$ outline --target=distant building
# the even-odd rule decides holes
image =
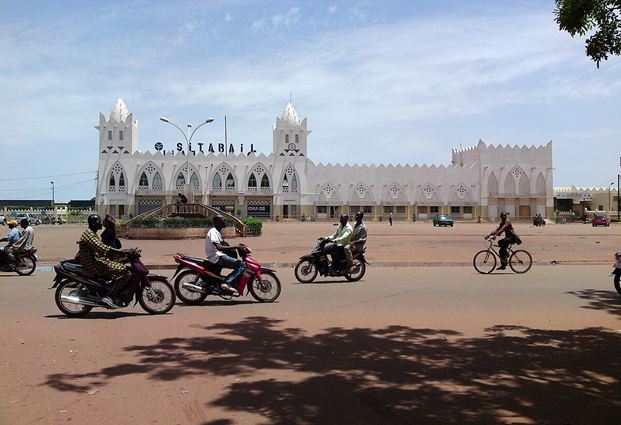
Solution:
[[[161,143],[153,152],[138,150],[138,123],[120,98],[115,104],[108,119],[100,112],[99,125],[99,156],[96,204],[101,214],[110,213],[116,216],[136,215],[175,201],[179,193],[184,193],[190,202],[198,202],[244,216],[324,219],[363,210],[369,219],[378,219],[393,212],[395,219],[425,219],[438,213],[447,213],[463,219],[495,218],[504,210],[512,217],[530,217],[537,213],[549,217],[553,215],[553,183],[552,142],[539,146],[492,146],[480,141],[474,147],[452,150],[451,165],[378,165],[316,164],[307,156],[309,131],[306,117],[302,121],[290,102],[273,124],[273,149],[269,155],[250,153],[251,142],[244,143],[247,151],[225,154],[226,146],[191,146],[192,152],[185,152],[187,147],[179,144],[178,151],[163,150]]]

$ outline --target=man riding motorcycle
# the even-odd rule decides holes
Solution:
[[[101,299],[109,308],[113,309],[120,308],[114,303],[113,298],[129,283],[132,276],[130,268],[126,264],[112,260],[113,257],[126,257],[125,253],[104,244],[97,235],[97,231],[103,228],[101,217],[97,214],[90,214],[87,219],[89,227],[83,233],[80,239],[78,257],[85,270],[96,277],[109,279],[113,282],[109,294]]]
[[[332,264],[336,265],[340,264],[340,260],[345,256],[344,247],[345,245],[349,244],[352,238],[353,229],[348,221],[350,217],[346,214],[342,214],[340,217],[340,223],[333,235],[326,237],[326,244],[324,248],[324,253],[332,255]]]
[[[230,286],[245,270],[245,262],[229,256],[224,253],[224,251],[232,251],[241,248],[241,245],[233,246],[226,245],[220,231],[226,227],[226,222],[223,216],[218,214],[214,218],[213,222],[214,226],[208,231],[205,242],[205,252],[207,260],[211,263],[221,266],[222,268],[233,269],[233,272],[228,275],[224,283],[221,284],[221,289],[227,292],[234,296],[238,295],[237,291]]]
[[[347,261],[347,265],[350,270],[354,267],[353,260],[353,256],[352,252],[364,251],[368,233],[366,225],[363,220],[364,216],[364,212],[358,211],[355,215],[356,222],[354,226],[350,243],[344,246],[344,253]]]
[[[34,240],[34,229],[30,225],[29,221],[26,217],[20,220],[20,225],[23,229],[21,237],[10,247],[14,254],[27,251],[32,249]]]
[[[9,261],[13,261],[13,256],[12,247],[14,243],[18,241],[21,236],[20,232],[17,228],[17,221],[13,219],[13,220],[8,221],[9,233],[5,238],[0,239],[1,242],[9,242],[6,246],[0,249],[0,255],[5,255]]]
[[[516,234],[511,222],[507,217],[507,213],[503,212],[500,215],[501,221],[497,229],[490,233],[487,237],[495,236],[494,237],[500,236],[504,231],[505,237],[497,243],[500,247],[499,253],[501,261],[501,266],[497,269],[502,270],[506,269],[508,261],[508,249],[509,245],[520,242],[520,240]]]

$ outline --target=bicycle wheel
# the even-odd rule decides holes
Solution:
[[[488,250],[480,250],[474,257],[473,261],[473,265],[476,271],[482,274],[488,274],[492,272],[496,267],[497,261],[495,256],[492,251]]]
[[[527,251],[523,250],[515,250],[511,255],[509,259],[509,265],[512,270],[516,273],[520,274],[525,273],[531,268],[532,264],[532,257]]]

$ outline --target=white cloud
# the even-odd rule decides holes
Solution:
[[[331,5],[330,7],[329,5],[328,12],[330,14],[332,14],[336,13],[337,9],[338,9],[336,5]]]

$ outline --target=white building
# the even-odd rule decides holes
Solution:
[[[96,202],[100,212],[121,216],[136,215],[165,204],[175,202],[179,192],[185,193],[189,200],[213,206],[242,216],[323,219],[364,210],[368,219],[384,217],[392,211],[396,219],[425,219],[437,213],[448,213],[457,218],[469,219],[497,217],[504,210],[512,216],[527,218],[537,213],[549,217],[553,216],[553,185],[552,142],[542,146],[489,146],[482,141],[470,148],[453,151],[451,165],[330,165],[316,164],[307,156],[309,131],[306,117],[301,122],[292,104],[288,104],[273,126],[273,151],[268,155],[252,153],[211,153],[207,147],[192,147],[193,152],[177,151],[139,151],[138,124],[120,98],[115,104],[108,119],[100,112],[99,133],[99,178]]]

